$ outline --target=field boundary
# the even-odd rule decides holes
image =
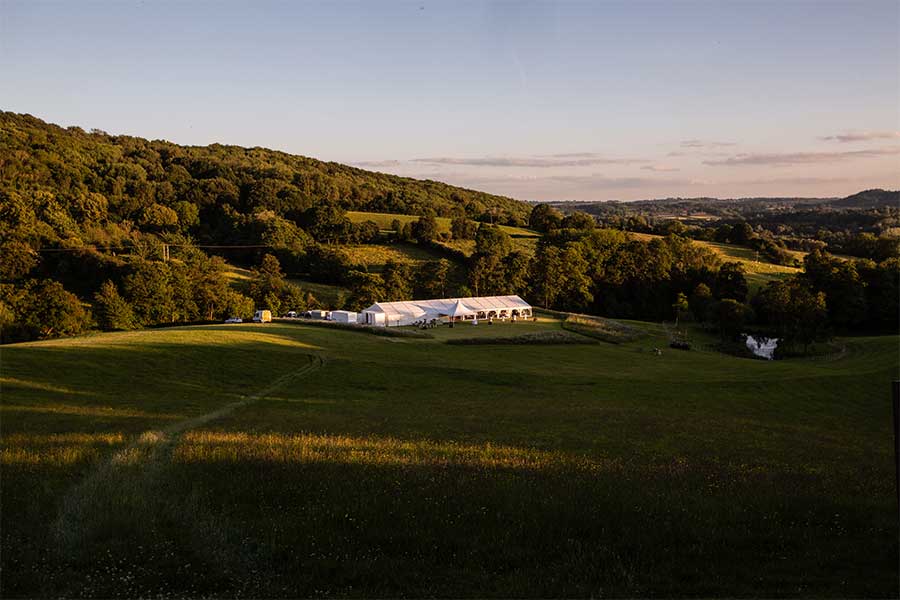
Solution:
[[[432,339],[435,337],[425,332],[407,329],[391,328],[384,326],[375,326],[362,324],[344,323],[339,322],[314,319],[294,319],[276,318],[272,321],[282,324],[328,328],[367,334],[383,337],[426,339]]]

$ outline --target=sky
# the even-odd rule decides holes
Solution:
[[[432,179],[527,200],[628,200],[668,197],[842,196],[873,187],[900,189],[900,1],[810,2],[433,2],[76,2],[0,1],[0,109],[34,115],[50,122],[194,145],[214,143],[259,146],[411,177]]]

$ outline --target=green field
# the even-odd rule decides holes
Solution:
[[[615,596],[896,597],[898,555],[888,383],[898,372],[898,337],[840,338],[841,351],[825,358],[763,362],[706,351],[669,351],[659,326],[631,322],[646,333],[628,344],[449,346],[447,338],[559,331],[560,322],[544,317],[539,322],[438,328],[431,339],[392,338],[284,323],[169,328],[6,346],[2,350],[2,489],[0,597],[247,596],[252,597],[361,596],[554,597]]]
[[[411,215],[387,213],[362,212],[358,211],[348,211],[347,215],[353,223],[357,223],[365,221],[373,221],[383,230],[390,230],[393,220],[399,220],[402,224],[414,222],[420,218],[416,215]],[[541,237],[539,233],[525,228],[503,225],[498,226],[512,237],[530,237],[534,238]],[[439,232],[450,232],[451,219],[446,217],[436,217]]]
[[[440,253],[428,248],[409,243],[399,243],[397,244],[354,244],[342,245],[338,248],[348,259],[351,264],[357,267],[372,272],[381,272],[385,264],[390,260],[395,262],[416,265],[426,261],[438,260],[444,257]]]
[[[756,289],[772,281],[782,280],[788,276],[800,273],[801,269],[772,263],[749,248],[730,244],[697,240],[692,241],[696,244],[708,248],[717,254],[724,261],[740,262],[745,267],[747,281],[751,289]],[[662,236],[631,232],[628,234],[639,240],[646,241]],[[801,260],[805,256],[805,252],[789,251],[794,257]]]
[[[314,282],[297,278],[288,278],[287,281],[298,286],[305,292],[311,292],[322,306],[327,307],[333,306],[341,297],[346,298],[351,291],[341,286]],[[239,291],[245,291],[252,276],[251,270],[227,263],[225,274],[231,285]]]
[[[415,215],[380,213],[348,211],[348,216],[352,222],[359,223],[367,220],[375,222],[382,230],[387,231],[391,229],[392,221],[396,219],[405,224],[416,221],[419,217]],[[525,228],[500,225],[500,229],[506,232],[512,239],[513,250],[524,252],[530,255],[534,254],[540,235],[539,233]],[[451,240],[441,243],[449,248],[462,252],[467,255],[471,255],[475,248],[474,240]],[[451,219],[444,217],[436,217],[439,232],[450,232]]]

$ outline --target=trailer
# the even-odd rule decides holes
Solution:
[[[253,322],[260,323],[267,323],[272,321],[272,314],[270,310],[257,310],[254,315]]]
[[[356,324],[358,320],[358,316],[356,312],[350,311],[341,310],[331,311],[331,318],[333,321],[341,323]]]

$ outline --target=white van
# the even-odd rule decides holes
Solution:
[[[267,323],[272,321],[272,314],[270,310],[259,310],[254,313],[253,322],[258,323]]]

